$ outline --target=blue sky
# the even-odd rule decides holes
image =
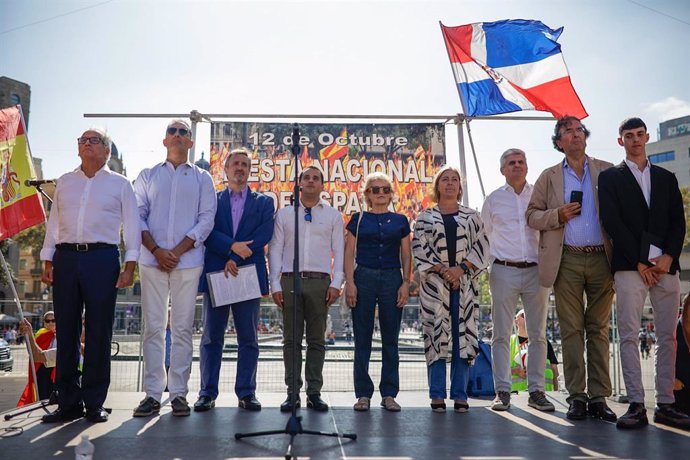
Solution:
[[[34,156],[43,158],[45,177],[56,177],[78,165],[75,140],[89,125],[106,125],[123,156],[130,178],[166,156],[161,142],[166,119],[84,119],[83,113],[189,113],[193,108],[203,113],[350,114],[450,115],[462,111],[438,24],[455,25],[504,19],[538,19],[553,28],[566,27],[559,41],[575,87],[589,113],[585,123],[592,132],[587,152],[596,157],[619,162],[623,155],[616,142],[618,123],[627,116],[643,116],[655,140],[658,122],[690,113],[689,64],[687,46],[690,41],[690,2],[683,0],[477,1],[370,1],[210,1],[146,0],[77,1],[67,0],[3,0],[0,4],[0,75],[27,82],[32,88],[29,138]],[[506,148],[519,147],[528,152],[529,180],[535,181],[540,171],[563,158],[551,145],[552,121],[475,121],[471,128],[487,193],[504,183],[498,171],[498,157]],[[481,206],[481,195],[468,145],[468,174],[470,205]],[[448,163],[459,162],[454,128],[448,131]],[[209,126],[201,125],[196,151],[208,151]]]

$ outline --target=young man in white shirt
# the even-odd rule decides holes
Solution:
[[[145,324],[143,346],[145,368],[144,377],[144,389],[146,396],[134,410],[134,417],[143,417],[158,414],[163,391],[166,387],[165,354],[165,333],[168,316],[168,302],[171,301],[170,318],[172,343],[167,381],[174,416],[189,416],[190,408],[186,400],[192,361],[192,332],[199,278],[203,268],[204,252],[203,244],[213,227],[216,205],[213,181],[209,173],[189,162],[188,153],[193,143],[191,129],[185,121],[177,119],[168,123],[163,144],[167,150],[166,161],[141,172],[134,185],[138,203],[142,234],[142,250],[139,262],[142,288],[142,308]]]
[[[110,154],[111,140],[104,129],[93,128],[86,131],[77,139],[81,164],[77,169],[59,177],[48,222],[41,258],[45,262],[42,281],[48,285],[53,285],[53,298],[59,347],[57,353],[56,388],[58,392],[58,410],[41,418],[46,423],[74,420],[83,416],[85,406],[87,420],[94,422],[106,422],[109,416],[103,407],[110,381],[110,359],[112,330],[117,290],[131,285],[141,242],[136,201],[132,187],[127,178],[111,171],[106,164]],[[83,311],[88,325],[82,377],[80,381],[78,372],[79,360],[78,351]],[[118,246],[122,227],[125,246],[125,269],[121,272]]]
[[[546,330],[547,302],[548,290],[539,285],[538,266],[538,231],[528,227],[525,215],[532,193],[532,185],[526,182],[528,169],[525,152],[513,147],[505,151],[500,158],[500,170],[506,179],[506,184],[493,192],[486,198],[482,210],[482,218],[490,244],[490,253],[494,260],[490,272],[490,285],[492,297],[492,318],[493,324],[492,347],[492,366],[496,396],[491,406],[493,410],[501,411],[509,409],[512,379],[511,372],[510,339],[513,320],[519,298],[523,301],[528,337],[528,352],[530,357],[528,371],[529,406],[542,411],[554,411],[555,407],[546,397],[544,391],[544,365],[547,353]]]
[[[276,214],[273,238],[269,245],[269,266],[272,295],[275,302],[283,312],[284,329],[283,334],[283,352],[285,367],[285,381],[288,388],[288,397],[281,407],[282,412],[292,411],[291,396],[294,392],[296,407],[300,406],[299,392],[302,386],[301,371],[301,341],[306,328],[307,351],[305,367],[307,407],[320,411],[328,411],[328,405],[320,396],[323,380],[322,372],[325,356],[325,334],[328,308],[339,296],[344,277],[343,265],[344,255],[344,224],[341,214],[320,197],[323,187],[323,173],[311,165],[303,170],[298,180],[301,190],[299,209],[299,273],[293,274],[294,248],[294,206],[288,206],[279,210]],[[293,324],[293,296],[291,292],[295,275],[301,278],[301,297],[297,299],[297,324]],[[293,371],[297,373],[297,388],[292,388]],[[296,326],[297,343],[293,343],[293,330]],[[297,349],[293,358],[293,344]]]

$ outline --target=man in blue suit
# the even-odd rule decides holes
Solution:
[[[251,191],[247,185],[251,167],[250,152],[243,147],[231,151],[226,160],[224,169],[227,179],[227,189],[217,193],[217,209],[214,228],[205,242],[206,249],[203,273],[200,280],[200,290],[204,295],[203,334],[200,349],[201,387],[198,399],[194,405],[194,411],[201,412],[213,409],[217,394],[225,331],[230,310],[232,311],[238,342],[238,355],[235,392],[239,400],[238,407],[252,411],[261,411],[261,405],[255,396],[257,367],[259,353],[257,332],[260,298],[214,307],[210,300],[206,273],[224,270],[227,276],[237,276],[239,267],[253,264],[256,268],[262,296],[269,293],[264,248],[272,238],[273,230],[274,203],[272,199],[260,193]]]

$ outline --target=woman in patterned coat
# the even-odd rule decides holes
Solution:
[[[416,267],[420,274],[421,287],[420,291],[421,317],[430,391],[431,407],[434,412],[446,412],[446,360],[451,360],[450,398],[454,400],[454,411],[465,412],[469,409],[467,402],[468,367],[478,352],[478,305],[475,299],[479,292],[478,276],[488,265],[489,245],[479,213],[459,204],[462,192],[460,171],[446,165],[438,171],[433,181],[433,197],[437,205],[422,212],[416,221],[412,248]]]

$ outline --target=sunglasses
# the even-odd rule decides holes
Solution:
[[[45,319],[44,322],[47,323],[54,323],[57,321],[54,319]]]
[[[181,136],[186,137],[192,134],[191,133],[187,128],[169,127],[168,127],[166,131],[167,135],[173,136],[179,133]]]
[[[99,137],[81,137],[77,138],[77,143],[83,145],[88,143],[92,145],[96,145],[100,143],[103,143],[103,140]]]
[[[305,214],[304,215],[304,220],[309,223],[313,222],[312,221],[312,212],[311,214],[312,208],[306,207],[304,209]]]
[[[366,190],[375,194],[383,193],[385,194],[389,194],[393,191],[392,190],[390,186],[373,186],[369,188]]]

